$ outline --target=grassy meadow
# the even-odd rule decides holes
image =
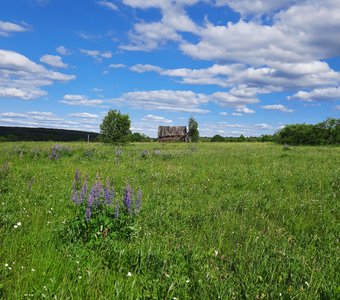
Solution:
[[[7,299],[214,299],[340,299],[340,147],[286,147],[262,143],[131,144],[123,147],[120,156],[111,145],[76,143],[60,143],[57,159],[51,158],[51,149],[57,143],[0,143],[0,298]],[[133,235],[128,238],[120,236],[110,238],[100,235],[95,243],[65,241],[62,237],[63,227],[76,217],[76,208],[71,199],[72,185],[76,169],[92,183],[98,175],[104,182],[107,178],[113,183],[117,197],[121,198],[127,181],[135,191],[140,188],[143,194],[141,210],[135,221]]]

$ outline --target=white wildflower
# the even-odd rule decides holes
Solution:
[[[33,272],[37,271],[33,268],[30,270]]]
[[[127,274],[128,277],[131,277],[132,275],[131,271],[130,273],[129,271]]]
[[[21,222],[17,222],[17,226],[21,226],[23,224]]]

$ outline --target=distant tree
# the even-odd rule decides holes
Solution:
[[[320,123],[314,125],[308,124],[295,124],[287,125],[276,133],[275,136],[276,142],[283,144],[298,145],[319,145],[336,144],[340,144],[340,119],[328,118],[328,119]]]
[[[198,124],[198,123],[192,116],[189,120],[188,126],[189,130],[189,137],[190,141],[194,142],[198,142],[199,137]]]
[[[101,141],[108,143],[119,144],[126,143],[131,132],[130,129],[131,122],[129,116],[126,114],[121,114],[120,111],[114,110],[109,110],[107,114],[104,118],[102,123],[100,126]]]
[[[238,139],[239,142],[245,142],[246,140],[246,139],[242,133]]]
[[[220,135],[215,135],[211,138],[211,142],[224,142],[225,140],[225,138]]]
[[[136,133],[132,133],[129,137],[129,141],[132,142],[149,142],[150,140],[151,139],[147,136],[143,134],[141,134],[137,132]]]

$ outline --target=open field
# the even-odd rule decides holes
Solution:
[[[51,149],[56,143],[0,143],[0,299],[22,299],[26,297],[65,299],[264,299],[340,299],[340,293],[340,215],[340,147],[293,147],[288,149],[274,144],[243,143],[199,144],[133,144],[123,147],[121,157],[116,157],[115,148],[109,145],[72,143],[61,144],[57,159],[50,159]],[[76,210],[71,200],[72,183],[77,167],[83,175],[88,174],[91,185],[97,174],[105,181],[107,177],[114,185],[118,197],[122,197],[125,185],[128,181],[134,190],[141,189],[143,193],[142,208],[136,220],[135,233],[132,238],[104,238],[99,235],[97,243],[65,242],[59,235],[65,223],[75,218]]]

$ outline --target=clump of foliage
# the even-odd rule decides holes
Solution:
[[[131,122],[128,114],[121,114],[120,111],[114,110],[109,110],[107,114],[104,118],[102,123],[100,127],[101,140],[106,143],[122,144],[127,142],[131,132],[130,130]]]
[[[62,146],[57,144],[51,147],[51,153],[49,157],[52,160],[58,160],[60,157],[65,156],[71,156],[72,154],[72,149],[68,147]]]
[[[314,125],[308,124],[296,124],[288,125],[276,133],[276,141],[281,144],[298,145],[321,145],[340,144],[340,119],[328,118],[328,119],[320,123]]]
[[[132,238],[137,231],[135,224],[136,218],[140,211],[142,199],[142,193],[139,189],[135,198],[133,190],[129,184],[126,185],[123,197],[121,198],[116,197],[114,188],[108,179],[106,183],[102,183],[98,176],[90,189],[88,189],[88,176],[82,181],[80,173],[77,168],[72,187],[71,199],[76,209],[76,215],[74,219],[66,223],[63,232],[63,240],[71,242],[81,241],[85,243],[96,243],[102,239],[107,238]]]
[[[188,126],[189,130],[189,137],[190,141],[194,142],[198,142],[199,138],[198,123],[192,116],[189,120]]]
[[[225,138],[220,135],[215,135],[211,138],[211,142],[224,142],[225,140]]]
[[[150,142],[151,138],[143,134],[141,134],[137,132],[135,133],[130,134],[128,140],[131,142]]]

